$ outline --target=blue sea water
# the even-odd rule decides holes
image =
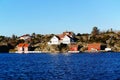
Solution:
[[[0,80],[120,80],[120,53],[102,53],[90,54],[86,53],[72,54],[41,54],[43,53],[37,54],[8,54],[2,53],[4,54],[0,54]]]

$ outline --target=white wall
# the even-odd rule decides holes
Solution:
[[[63,44],[70,44],[71,40],[71,38],[67,36],[64,36],[63,40],[62,41]]]
[[[55,36],[53,36],[50,41],[50,42],[47,43],[49,44],[59,44],[59,39]]]
[[[25,37],[21,37],[19,38],[25,40],[30,38],[30,36],[23,36]]]

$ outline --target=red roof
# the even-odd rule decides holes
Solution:
[[[24,47],[28,47],[30,45],[28,44],[24,44]]]
[[[18,47],[23,47],[24,45],[24,43],[20,43],[19,45],[18,43]]]
[[[59,34],[58,36],[61,41],[64,37],[64,35],[63,34]]]
[[[63,35],[72,36],[74,34],[71,32],[63,32]]]
[[[17,47],[28,47],[30,45],[26,43],[21,43],[17,45],[19,46]]]

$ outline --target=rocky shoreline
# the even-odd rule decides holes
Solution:
[[[69,51],[70,51],[70,45],[74,45],[73,44],[78,46],[77,51],[82,52],[86,52],[88,49],[88,44],[97,43],[101,44],[102,45],[106,45],[106,48],[111,48],[111,51],[118,52],[120,52],[120,31],[113,31],[112,29],[105,31],[100,31],[97,27],[93,27],[93,31],[92,29],[91,34],[85,33],[87,34],[82,34],[78,33],[76,34],[73,32],[72,31],[73,37],[74,42],[72,42],[69,44],[50,45],[48,43],[53,36],[57,34],[50,34],[46,35],[36,34],[34,33],[30,35],[31,34],[27,34],[27,38],[25,40],[24,37],[25,35],[21,37],[22,36],[18,37],[15,35],[11,36],[13,37],[0,36],[0,52],[16,52],[18,49],[18,44],[23,43],[29,44],[31,46],[30,51],[37,51],[46,52],[57,53],[55,52],[65,53]],[[104,53],[104,50],[103,51]]]

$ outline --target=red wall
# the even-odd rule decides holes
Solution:
[[[78,51],[78,46],[77,45],[74,45],[70,46],[70,51]]]
[[[101,50],[100,46],[102,45],[99,43],[94,43],[92,44],[88,44],[88,51],[91,51],[92,48],[95,49],[99,50],[97,51]]]

